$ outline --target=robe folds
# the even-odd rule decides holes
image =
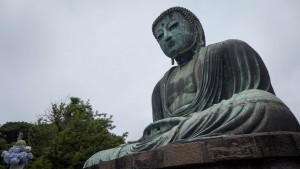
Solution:
[[[137,152],[150,150],[159,147],[172,143],[184,141],[191,141],[201,139],[205,139],[217,136],[242,134],[277,131],[300,131],[299,123],[293,114],[289,109],[280,99],[276,97],[271,84],[268,72],[263,62],[258,54],[247,44],[239,40],[228,40],[201,48],[193,59],[196,59],[193,69],[193,74],[197,85],[197,89],[195,97],[191,104],[186,108],[175,113],[169,111],[166,101],[166,85],[171,73],[176,67],[171,68],[157,84],[154,89],[152,96],[153,123],[149,124],[145,129],[142,138],[136,141],[121,145],[115,148],[98,152],[88,159],[83,168],[102,162],[115,159],[119,157]]]
[[[166,102],[166,84],[169,76],[175,67],[171,68],[157,84],[154,89],[152,96],[152,105],[153,121],[155,121],[169,117],[180,116],[186,116],[191,113],[203,110],[223,100],[231,98],[235,94],[250,89],[258,89],[270,92],[270,93],[275,94],[271,84],[269,75],[266,67],[257,52],[246,43],[239,40],[229,40],[219,43],[213,44],[201,49],[199,53],[195,56],[197,60],[194,67],[194,78],[196,81],[197,87],[197,91],[195,99],[189,107],[176,114],[172,114],[168,109]]]

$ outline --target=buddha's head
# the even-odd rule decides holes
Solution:
[[[193,13],[186,9],[182,7],[173,7],[163,12],[154,22],[152,26],[153,35],[157,40],[161,48],[166,55],[172,59],[176,59],[180,55],[187,53],[195,53],[201,46],[205,46],[205,38],[203,29],[201,24],[199,20]]]

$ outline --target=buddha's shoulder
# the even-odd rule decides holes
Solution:
[[[235,39],[230,39],[220,42],[208,45],[208,46],[205,47],[209,49],[213,48],[217,48],[215,49],[220,48],[218,49],[225,48],[235,48],[243,46],[250,46],[247,43],[241,40]]]

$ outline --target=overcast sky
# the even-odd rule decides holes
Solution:
[[[194,0],[153,0],[149,1],[133,0],[120,1],[108,0],[34,0],[0,0],[0,124],[10,121],[18,121],[35,122],[37,114],[42,114],[50,107],[51,103],[65,100],[69,96],[75,96],[85,100],[89,98],[94,110],[113,115],[114,124],[118,127],[112,132],[119,134],[128,131],[129,135],[128,140],[135,140],[142,136],[143,129],[152,121],[151,102],[151,94],[155,84],[171,66],[171,61],[164,55],[152,34],[151,29],[152,23],[161,12],[173,6],[182,6],[188,8],[198,16],[204,28],[208,45],[229,39],[239,39],[245,41],[257,51],[264,61],[269,71],[273,87],[278,97],[286,103],[299,120],[300,116],[299,96],[300,92],[300,55],[298,50],[300,45],[300,0]]]

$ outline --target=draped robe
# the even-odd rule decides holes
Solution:
[[[223,100],[229,99],[235,94],[250,89],[258,89],[270,92],[270,93],[275,94],[271,84],[268,72],[263,62],[258,54],[249,45],[242,41],[238,40],[228,40],[226,41],[210,45],[202,49],[196,56],[197,61],[194,67],[194,76],[197,86],[197,90],[196,97],[190,106],[186,109],[175,115],[172,114],[168,109],[166,105],[166,92],[165,90],[167,81],[169,76],[175,67],[172,67],[157,84],[154,89],[152,97],[153,121],[155,121],[169,117],[180,116],[186,116],[191,113],[203,110]]]
[[[182,141],[189,141],[223,135],[244,134],[260,132],[281,131],[300,131],[299,123],[286,105],[276,97],[270,81],[268,72],[263,62],[260,57],[249,45],[242,41],[238,40],[228,40],[201,48],[199,52],[194,56],[195,62],[193,69],[193,75],[196,81],[197,89],[195,97],[191,104],[186,108],[176,113],[170,112],[166,102],[166,87],[171,73],[176,67],[171,68],[157,84],[154,89],[152,96],[152,104],[153,122],[145,128],[142,138],[137,141],[127,143],[112,149],[101,151],[95,154],[86,162],[84,167],[86,167],[126,155],[141,151],[146,151],[172,143]]]

